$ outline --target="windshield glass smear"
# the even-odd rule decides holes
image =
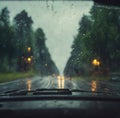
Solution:
[[[0,91],[3,92],[11,90],[19,89],[20,90],[25,89],[29,91],[36,89],[40,89],[44,88],[51,89],[71,89],[84,90],[94,92],[103,92],[107,93],[111,92],[115,93],[120,94],[120,85],[119,87],[120,79],[120,32],[120,9],[113,6],[110,7],[97,5],[90,1],[21,1],[0,1]]]

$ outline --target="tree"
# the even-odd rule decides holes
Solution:
[[[17,53],[16,52],[18,59],[18,70],[25,71],[27,70],[27,65],[28,67],[27,63],[28,47],[30,47],[32,49],[33,45],[32,46],[33,42],[33,39],[32,41],[33,37],[32,25],[33,23],[32,18],[28,16],[28,13],[24,10],[22,11],[18,14],[15,16],[14,21],[15,34],[15,38]],[[32,56],[32,51],[31,49],[31,54]]]
[[[9,13],[10,13],[8,9],[7,8],[3,8],[0,14],[0,55],[1,59],[0,57],[1,68],[0,70],[3,71],[11,71],[12,60],[14,55],[14,45],[13,40],[14,34],[13,29],[10,25],[9,17]]]
[[[112,71],[118,69],[118,65],[120,64],[118,60],[120,60],[120,33],[119,35],[120,27],[119,19],[120,15],[120,10],[118,9],[109,9],[105,7],[99,7],[93,6],[91,10],[90,11],[90,15],[88,16],[83,16],[81,22],[80,20],[79,26],[78,33],[74,40],[72,47],[71,57],[69,59],[64,71],[65,75],[71,75],[70,71],[71,72],[73,72],[73,75],[78,76],[82,73],[80,72],[90,72],[93,65],[91,63],[94,58],[98,58],[96,59],[100,60],[101,65],[101,71],[103,72],[109,68]],[[69,65],[72,65],[72,68],[70,68],[71,66]]]
[[[52,60],[50,54],[48,50],[48,48],[47,48],[45,43],[46,39],[45,35],[42,29],[40,28],[38,28],[35,33],[35,37],[36,41],[35,57],[36,62],[35,62],[37,69],[37,71],[38,69],[41,75],[46,75],[59,74],[59,72],[55,64]]]
[[[89,32],[91,29],[91,24],[92,26],[90,16],[86,16],[84,15],[81,20],[79,24],[80,26],[78,30],[78,34],[75,38],[72,46],[71,56],[68,60],[68,61],[64,70],[64,74],[67,76],[77,76],[82,74],[86,72],[84,70],[86,69],[87,72],[87,68],[86,65],[88,65],[90,61],[90,57],[92,54],[91,50],[88,50],[88,46],[86,46],[90,43],[87,42],[88,37],[90,36]]]
[[[9,13],[10,13],[7,7],[6,7],[2,9],[0,16],[0,25],[5,26],[9,26],[10,21],[9,20]]]
[[[114,65],[118,65],[119,63],[120,62],[116,61],[120,59],[120,55],[118,53],[120,50],[120,33],[119,35],[120,26],[119,24],[120,10],[118,9],[97,8],[94,6],[91,10],[91,16],[94,21],[93,28],[92,26],[91,36],[93,40],[93,42],[92,40],[93,45],[90,45],[94,47],[93,50],[94,54],[95,52],[101,60],[102,62],[102,66],[105,68],[110,68],[112,71]]]

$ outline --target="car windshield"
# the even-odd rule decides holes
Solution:
[[[92,1],[87,1],[83,0],[79,1],[70,0],[62,1],[57,0],[29,1],[14,1],[0,1],[0,92],[18,89],[21,90],[25,89],[29,91],[37,89],[69,89],[73,90],[73,89],[89,91],[94,92],[110,92],[115,93],[120,95],[120,28],[120,7],[113,6],[101,5],[97,4]]]

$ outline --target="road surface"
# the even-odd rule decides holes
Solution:
[[[120,85],[119,87],[120,83],[118,82],[114,82],[104,81],[106,82],[100,81],[94,81],[96,80],[91,81],[79,80],[80,81],[69,79],[71,78],[66,78],[62,76],[60,77],[61,76],[55,77],[51,76],[43,77],[37,76],[35,77],[22,79],[16,80],[9,82],[4,83],[0,83],[0,93],[3,92],[15,89],[24,89],[31,90],[45,88],[51,89],[55,88],[62,89],[76,89],[92,91],[94,92],[95,91],[113,92],[117,92],[120,93]]]

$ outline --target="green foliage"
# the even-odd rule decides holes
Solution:
[[[9,10],[6,8],[4,8],[1,13],[0,16],[1,20],[0,18],[0,58],[1,56],[0,61],[1,66],[0,71],[11,71],[12,59],[14,56],[14,45],[13,41],[14,33],[13,28],[10,26],[9,21]]]
[[[42,29],[40,28],[39,28],[34,32],[32,28],[33,21],[32,19],[25,10],[22,11],[14,17],[13,21],[13,25],[10,24],[9,17],[9,11],[7,8],[3,8],[0,14],[0,67],[0,72],[25,72],[33,69],[39,71],[41,74],[42,75],[59,74],[59,72],[55,64],[51,58],[50,54],[46,46],[45,42],[46,40],[45,35]]]
[[[120,57],[120,32],[119,34],[120,28],[120,9],[110,9],[103,7],[97,7],[94,5],[90,11],[90,15],[88,16],[83,15],[82,19],[79,24],[80,25],[79,27],[78,34],[75,38],[72,47],[71,57],[69,59],[64,71],[64,74],[68,76],[78,76],[82,74],[91,73],[92,70],[94,69],[92,63],[91,63],[94,58],[100,60],[100,68],[99,66],[100,71],[103,71],[108,69],[112,71],[114,71],[118,69],[118,65],[120,65],[120,61],[119,63]]]
[[[33,48],[32,43],[33,45],[32,39],[33,41],[32,37],[33,39],[32,34],[32,25],[33,21],[32,21],[31,17],[29,17],[27,12],[24,10],[22,11],[18,14],[15,16],[14,21],[14,25],[15,37],[14,37],[16,48],[16,57],[18,57],[18,65],[17,69],[20,71],[24,71],[28,70],[29,63],[27,62],[27,58],[31,56],[32,56],[32,49],[31,52],[28,52],[27,48],[29,48],[27,47]]]
[[[9,26],[9,11],[7,7],[6,7],[2,9],[0,16],[0,25],[5,26]]]
[[[38,73],[33,71],[29,71],[25,73],[21,72],[5,73],[7,72],[1,73],[0,74],[0,83],[12,81],[18,79],[22,79],[28,77],[32,77],[36,75]]]
[[[35,60],[36,60],[35,62],[36,66],[39,71],[41,75],[46,75],[59,74],[58,70],[55,64],[52,60],[48,50],[45,43],[46,40],[45,35],[42,29],[40,28],[38,28],[35,33],[36,44],[35,55]]]

